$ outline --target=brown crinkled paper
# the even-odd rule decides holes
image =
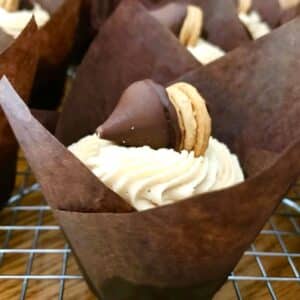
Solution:
[[[160,25],[160,23],[150,16],[142,5],[130,0],[124,0],[112,16],[105,24],[95,39],[77,72],[76,78],[63,110],[61,120],[58,124],[57,137],[66,145],[70,144],[87,132],[91,133],[109,116],[122,93],[131,83],[150,77],[160,83],[164,84],[193,69],[200,65],[197,61],[183,46],[179,44],[175,36],[167,29]],[[84,123],[84,127],[78,128],[78,121]],[[76,126],[77,130],[73,131]]]
[[[35,22],[31,21],[17,39],[13,41],[7,49],[0,54],[0,76],[6,75],[12,83],[15,88],[24,100],[28,101],[32,87],[38,61],[38,46],[37,27]],[[16,163],[18,146],[16,140],[4,115],[1,109],[0,114],[0,198],[0,202],[4,202],[9,196],[14,186],[16,171]]]
[[[195,85],[207,100],[214,126],[214,136],[228,144],[230,148],[238,153],[248,177],[245,182],[227,189],[194,197],[178,203],[147,211],[127,213],[129,209],[125,202],[102,184],[65,148],[36,121],[5,79],[0,82],[0,102],[42,187],[44,193],[54,211],[91,287],[98,296],[107,299],[129,300],[156,299],[210,299],[225,281],[244,251],[248,248],[290,187],[300,174],[300,144],[299,135],[300,91],[298,87],[298,75],[300,67],[299,36],[300,20],[297,19],[250,45],[242,47],[216,62],[184,76],[183,79]],[[82,135],[90,133],[83,120],[77,119],[72,131],[76,131],[83,126]],[[96,117],[102,119],[107,111],[91,109]],[[87,100],[90,85],[86,82],[79,88],[85,91]],[[99,48],[92,48],[90,55]],[[91,74],[95,70],[90,63]],[[92,98],[96,102],[105,100]],[[261,164],[263,158],[268,164]],[[69,118],[76,117],[71,112]],[[82,108],[74,106],[74,110]]]
[[[171,2],[189,3],[200,6],[204,12],[204,28],[205,38],[216,45],[227,51],[229,51],[250,40],[250,37],[246,30],[238,18],[237,11],[235,6],[233,0],[173,0],[132,0],[132,2],[141,2],[147,9],[152,9]],[[85,10],[88,11],[88,15],[87,19],[90,20],[93,32],[97,32],[105,19],[112,13],[123,0],[85,0]]]
[[[46,10],[51,14],[51,18],[44,26],[39,29],[39,37],[41,45],[40,52],[41,56],[35,82],[31,98],[31,106],[36,108],[51,109],[55,108],[59,103],[63,94],[66,72],[66,70],[73,47],[76,32],[79,21],[81,2],[81,0],[33,0],[30,2],[37,2]]]

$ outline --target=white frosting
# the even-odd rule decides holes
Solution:
[[[244,176],[237,157],[230,153],[229,149],[223,144],[213,138],[210,137],[209,146],[204,157],[195,157],[193,152],[182,151],[181,153],[175,151],[171,149],[164,149],[154,150],[149,147],[124,147],[115,145],[105,140],[99,139],[95,134],[82,139],[77,143],[70,146],[69,150],[83,162],[103,183],[122,197],[138,210],[143,210],[176,202],[195,195],[228,187],[238,183],[244,180]]]
[[[248,14],[242,13],[238,14],[241,21],[247,28],[249,32],[254,40],[259,38],[271,32],[271,30],[267,23],[263,22],[260,16],[256,11],[253,11]]]
[[[189,47],[187,48],[193,55],[198,61],[204,65],[208,64],[212,62],[225,55],[226,53],[220,48],[208,42],[203,39],[199,39],[197,45],[194,47]]]
[[[50,16],[48,12],[42,9],[40,5],[35,4],[33,10],[22,10],[14,12],[9,12],[1,8],[0,9],[0,26],[6,33],[12,35],[15,39],[26,26],[29,22],[33,15],[34,15],[37,25],[40,27],[47,23],[50,18]]]

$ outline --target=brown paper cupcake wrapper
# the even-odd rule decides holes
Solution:
[[[35,108],[48,109],[53,109],[59,104],[63,94],[66,70],[73,46],[80,15],[81,0],[35,0],[31,2],[38,2],[46,10],[51,14],[51,18],[44,26],[39,29],[39,37],[41,45],[40,54],[41,56],[34,86],[31,98],[31,106]]]
[[[245,182],[227,189],[194,197],[175,204],[139,213],[111,213],[116,211],[127,212],[129,208],[122,205],[123,201],[99,181],[32,117],[25,105],[17,96],[5,78],[0,82],[0,102],[30,163],[40,182],[44,193],[58,218],[91,287],[100,298],[121,300],[148,299],[210,299],[226,279],[244,252],[249,246],[300,173],[299,107],[298,71],[300,67],[299,36],[300,20],[297,19],[255,43],[239,49],[217,62],[187,75],[182,78],[195,85],[207,100],[214,123],[214,136],[225,142],[239,155],[248,177]],[[84,123],[78,121],[75,131]]]
[[[35,22],[31,21],[20,35],[4,52],[0,54],[0,76],[6,75],[23,99],[27,101],[29,98],[35,74],[38,61],[38,45],[37,28]],[[0,114],[0,202],[2,203],[7,200],[13,188],[15,179],[17,150],[18,148],[16,140],[4,115],[1,109]]]
[[[90,28],[94,33],[98,32],[98,31],[100,27],[107,18],[114,10],[122,0],[83,0],[84,6],[87,16],[87,18],[90,24]]]
[[[97,179],[30,115],[29,111],[4,78],[0,84],[0,102],[12,125],[26,155],[41,184],[44,193],[52,206],[93,290],[106,299],[174,299],[174,294],[179,299],[210,299],[224,281],[239,259],[243,252],[247,248],[276,207],[287,190],[300,173],[300,163],[299,159],[300,141],[294,143],[281,153],[276,162],[255,176],[250,177],[246,182],[228,189],[195,197],[179,203],[140,213],[114,213],[117,207],[120,212],[128,211],[128,207],[120,206],[125,202],[105,187]],[[90,210],[91,206],[99,212],[79,212]]]
[[[128,1],[124,0],[112,16],[105,24],[91,46],[77,73],[73,86],[63,110],[61,120],[58,124],[57,136],[66,145],[70,144],[85,134],[93,132],[108,116],[112,111],[125,88],[135,81],[150,77],[156,81],[163,84],[175,79],[186,72],[196,68],[200,65],[185,48],[179,44],[175,36],[147,13],[146,9],[140,4],[135,1]],[[77,120],[82,121],[83,126],[75,132],[73,128],[77,127]]]

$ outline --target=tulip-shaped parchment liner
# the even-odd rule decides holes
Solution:
[[[42,7],[50,13],[50,20],[43,26],[39,30],[40,48],[41,46],[40,53],[41,57],[37,74],[31,98],[31,105],[36,108],[43,108],[50,109],[55,108],[61,99],[63,93],[67,64],[74,44],[74,40],[79,20],[80,14],[81,0],[34,0],[33,2],[39,3]]]
[[[296,118],[300,111],[299,103],[300,91],[297,87],[297,68],[300,56],[299,49],[300,39],[297,34],[300,26],[300,20],[296,20],[252,45],[235,51],[227,57],[208,67],[204,67],[183,78],[195,84],[207,99],[215,125],[214,135],[241,154],[242,163],[249,176],[245,182],[227,189],[191,198],[175,204],[139,213],[135,212],[128,213],[128,207],[121,207],[122,200],[98,181],[52,136],[32,117],[23,102],[18,98],[4,78],[0,85],[0,102],[11,123],[27,157],[41,184],[45,195],[53,208],[93,290],[105,299],[210,299],[222,284],[243,253],[248,247],[300,173],[300,146],[299,135],[300,125]],[[291,127],[287,130],[280,130],[261,139],[263,123],[276,130],[276,124],[272,127],[270,123],[272,119]],[[269,163],[257,165],[263,159]],[[252,161],[256,168],[252,173]],[[205,81],[200,87],[199,79]],[[244,137],[245,132],[249,137],[249,141]],[[215,80],[217,84],[211,84],[210,80]],[[204,80],[206,73],[209,79]],[[110,207],[107,201],[112,201]]]
[[[37,27],[35,22],[31,21],[20,35],[4,52],[0,54],[0,76],[6,75],[12,83],[15,88],[25,101],[28,101],[32,87],[38,61],[38,51],[39,51],[37,39]],[[1,109],[0,114],[0,202],[7,200],[13,188],[15,180],[16,164],[17,150],[18,148],[16,140],[4,115]]]
[[[74,142],[86,132],[94,132],[95,128],[105,120],[113,110],[123,91],[133,82],[147,78],[151,78],[160,83],[164,84],[199,66],[198,62],[178,42],[175,36],[147,13],[146,9],[142,5],[130,0],[122,2],[111,18],[105,24],[91,46],[77,73],[72,89],[63,110],[61,120],[65,120],[58,123],[57,137],[66,145]],[[73,129],[77,123],[76,119],[80,120],[82,126],[75,133]]]
[[[111,213],[130,211],[123,201],[100,182],[49,133],[33,118],[25,105],[13,90],[6,79],[2,79],[0,86],[0,102],[28,159],[40,182],[47,199],[54,209],[62,227],[94,291],[108,299],[173,299],[174,295],[179,299],[200,299],[210,299],[225,280],[227,276],[278,204],[284,194],[300,173],[300,163],[298,159],[300,148],[300,141],[290,146],[271,167],[267,168],[258,175],[237,186],[217,192],[195,197],[179,203],[141,213]],[[96,212],[86,212],[92,208]]]

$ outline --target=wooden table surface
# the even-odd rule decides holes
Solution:
[[[2,258],[0,254],[0,300],[7,300],[21,299],[22,287],[25,292],[25,299],[33,300],[38,299],[59,299],[59,294],[62,282],[58,280],[28,280],[28,282],[21,280],[1,280],[2,275],[25,275],[29,270],[31,275],[62,275],[63,260],[64,254],[34,254],[6,253]],[[292,263],[300,272],[300,232],[297,232],[297,225],[300,229],[300,217],[296,215],[292,218],[288,218],[284,215],[277,214],[272,217],[271,221],[265,227],[266,233],[259,236],[254,244],[257,251],[283,253],[283,248],[275,233],[267,234],[269,230],[277,229],[290,234],[282,235],[282,240],[290,253],[299,253],[298,257],[292,257]],[[29,249],[33,248],[46,249],[64,249],[66,243],[60,230],[45,230],[41,231],[27,230],[11,230],[7,245],[7,231],[3,230],[0,233],[0,245],[7,249]],[[50,211],[32,211],[4,209],[0,214],[0,226],[16,225],[21,226],[32,226],[41,224],[47,226],[57,225]],[[272,257],[268,256],[261,257],[261,261],[268,276],[277,277],[294,277],[292,269],[287,258],[281,255]],[[243,299],[250,300],[272,300],[266,283],[262,281],[243,281],[238,283]],[[83,279],[73,279],[64,281],[63,296],[64,300],[78,299],[83,300],[89,300],[96,299],[89,290]],[[278,299],[283,300],[293,300],[300,299],[300,284],[296,282],[272,282],[272,287]],[[262,276],[255,256],[245,255],[235,269],[235,275],[246,276]],[[232,282],[227,282],[216,296],[214,300],[236,300],[237,298]],[[41,193],[35,192],[25,197],[18,202],[18,206],[44,205]],[[68,254],[67,259],[66,275],[81,275],[79,270],[72,254]],[[26,173],[26,162],[22,158],[18,171]],[[24,175],[19,175],[17,184],[17,188],[24,185]],[[26,177],[25,185],[29,186],[35,181],[31,175]],[[279,211],[287,209],[282,206]]]

